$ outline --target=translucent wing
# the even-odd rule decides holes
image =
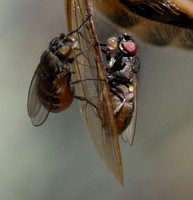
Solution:
[[[117,130],[112,107],[110,100],[109,93],[108,85],[106,81],[96,80],[97,79],[107,80],[106,79],[102,62],[101,53],[94,27],[92,19],[92,13],[91,9],[90,0],[66,0],[65,3],[68,23],[69,31],[77,29],[88,16],[91,16],[87,22],[80,31],[76,33],[79,41],[79,49],[75,50],[75,54],[81,53],[79,51],[84,51],[83,55],[78,56],[74,62],[72,68],[75,73],[74,80],[89,79],[95,79],[95,80],[91,80],[83,81],[78,84],[75,84],[75,90],[78,96],[84,97],[88,100],[80,102],[81,113],[87,125],[90,134],[94,144],[101,158],[107,167],[121,184],[123,184],[123,169],[120,149]]]
[[[132,118],[130,122],[130,123],[126,129],[122,134],[122,137],[124,141],[129,143],[131,146],[133,143],[135,132],[136,125],[137,113],[137,78],[135,74],[134,73],[133,80],[134,96],[134,101],[133,99],[134,106],[134,110],[132,114]]]
[[[27,104],[28,114],[31,119],[33,125],[35,126],[39,126],[44,123],[47,118],[49,113],[49,109],[47,109],[44,107],[39,99],[38,94],[38,86],[40,86],[40,79],[41,69],[40,65],[39,65],[36,70],[32,79],[29,90],[28,95],[28,100]],[[51,99],[50,101],[50,107],[51,105]]]

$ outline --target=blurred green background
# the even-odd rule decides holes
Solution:
[[[75,100],[72,106],[62,113],[58,114],[51,114],[45,124],[38,128],[33,127],[27,115],[26,102],[30,81],[39,62],[41,54],[47,47],[50,40],[61,32],[66,32],[65,14],[62,0],[11,0],[7,1],[3,0],[0,7],[0,120],[0,200],[72,200],[76,199],[93,200],[155,200],[171,199],[180,200],[192,200],[193,196],[193,73],[193,59],[191,50],[176,49],[169,47],[162,48],[151,46],[138,40],[139,48],[139,54],[141,61],[141,69],[139,77],[139,98],[138,117],[136,135],[133,148],[126,144],[120,139],[124,169],[124,189],[120,186],[107,170],[100,159],[91,141],[87,130],[80,115],[77,101]],[[105,41],[108,36],[118,35],[116,28],[101,16],[96,13],[96,23],[101,41]]]

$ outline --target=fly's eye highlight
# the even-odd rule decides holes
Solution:
[[[70,39],[72,43],[71,45],[72,49],[77,48],[79,48],[79,45],[78,38],[74,36],[72,37],[70,37]]]
[[[118,46],[118,39],[115,37],[110,37],[107,41],[107,48],[111,50],[115,50]]]

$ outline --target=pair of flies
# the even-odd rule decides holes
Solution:
[[[62,34],[58,37],[51,40],[48,48],[43,53],[39,64],[32,79],[29,91],[28,102],[28,113],[34,126],[39,126],[43,124],[47,118],[50,112],[58,113],[64,110],[70,106],[74,98],[85,101],[96,109],[100,118],[100,108],[102,108],[103,100],[101,96],[101,102],[99,102],[98,106],[89,101],[87,98],[75,95],[75,90],[74,85],[86,81],[107,81],[109,88],[109,93],[111,97],[114,114],[116,116],[120,115],[122,108],[126,113],[121,123],[119,117],[117,117],[121,124],[118,131],[120,134],[125,126],[125,121],[129,115],[132,115],[133,111],[137,111],[134,108],[134,102],[136,91],[136,74],[139,70],[139,60],[136,55],[137,47],[135,43],[128,34],[125,33],[118,38],[112,37],[107,40],[107,44],[98,44],[101,46],[106,46],[106,50],[102,49],[102,52],[105,54],[108,65],[104,67],[106,74],[106,80],[99,77],[87,79],[88,78],[83,78],[77,81],[72,81],[72,73],[71,65],[77,57],[83,54],[96,44],[93,44],[89,47],[85,49],[79,49],[79,53],[73,56],[73,49],[78,49],[78,41],[74,33],[76,33],[86,24],[90,17],[90,15],[81,25],[79,28],[66,35]],[[133,138],[129,141],[132,145]],[[128,108],[124,108],[127,103]],[[81,67],[86,67],[82,65]]]
[[[34,126],[39,126],[43,124],[47,118],[50,112],[61,112],[70,106],[74,98],[79,99],[80,101],[81,112],[89,130],[92,139],[102,159],[106,165],[122,185],[123,183],[123,170],[119,144],[118,135],[122,134],[124,140],[132,144],[135,130],[137,110],[137,73],[139,69],[139,60],[137,56],[137,45],[128,34],[124,34],[117,37],[108,38],[107,44],[99,44],[96,37],[96,32],[93,36],[90,32],[95,31],[93,23],[92,14],[88,12],[85,18],[79,26],[67,35],[63,34],[51,40],[48,48],[43,53],[41,57],[40,62],[33,76],[29,90],[28,99],[28,114]],[[101,54],[108,64],[104,65]]]
[[[91,2],[90,0],[65,0],[65,4],[68,27],[70,33],[67,35],[62,34],[51,41],[47,50],[43,52],[40,62],[36,70],[31,83],[28,96],[28,113],[34,125],[39,126],[43,124],[47,118],[50,112],[61,112],[71,105],[74,98],[79,99],[81,113],[86,124],[93,142],[101,158],[107,167],[121,184],[123,184],[123,167],[118,136],[121,134],[124,140],[132,144],[135,130],[137,107],[137,73],[139,69],[139,60],[137,56],[137,46],[130,36],[125,33],[118,38],[114,37],[109,38],[106,44],[100,45],[97,36],[94,25]],[[192,48],[192,18],[193,14],[192,10],[193,6],[192,0],[152,0],[148,1],[142,0],[98,0],[93,2],[96,8],[106,15],[119,25],[130,28],[142,38],[150,42],[161,45],[172,43],[173,41],[187,47]]]

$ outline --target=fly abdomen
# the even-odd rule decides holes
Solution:
[[[70,74],[67,74],[67,75],[60,78],[59,78],[55,92],[53,96],[52,97],[52,104],[50,110],[52,112],[60,112],[64,110],[71,105],[72,102],[74,98],[74,91],[73,87],[70,83],[70,78],[71,78]]]
[[[115,117],[117,124],[118,133],[121,134],[123,131],[128,125],[131,120],[134,109],[133,94],[133,92],[131,91],[129,91],[129,86],[127,85],[121,85],[121,84],[117,86],[117,89],[121,92],[124,97],[124,99],[119,99],[121,98],[117,95],[112,93],[110,93],[111,101],[112,99],[113,110],[115,110],[123,103],[120,110],[115,114]],[[124,100],[124,104],[123,102]]]
[[[60,112],[64,110],[69,106],[70,106],[73,100],[74,96],[74,92],[72,87],[70,84],[70,74],[67,74],[67,75],[59,77],[55,77],[54,80],[50,80],[48,79],[44,81],[40,81],[40,83],[38,89],[38,95],[39,99],[46,109],[49,109],[50,112],[56,112],[54,113]]]

